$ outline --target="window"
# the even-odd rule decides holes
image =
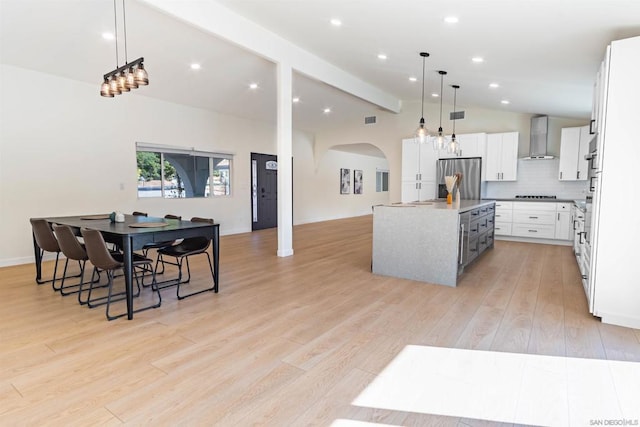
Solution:
[[[188,198],[226,196],[230,195],[231,191],[230,179],[231,175],[232,155],[224,153],[211,153],[171,147],[141,143],[136,143],[138,190],[138,197]]]
[[[389,172],[384,170],[377,170],[376,173],[376,192],[387,192],[388,190],[388,186]]]

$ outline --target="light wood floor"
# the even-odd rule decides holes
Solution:
[[[177,302],[173,289],[164,290],[162,307],[137,314],[132,322],[122,319],[107,323],[103,309],[80,307],[73,296],[62,297],[46,285],[35,285],[33,264],[0,269],[0,425],[259,425],[329,425],[337,418],[401,425],[489,425],[477,420],[354,407],[351,402],[405,345],[410,344],[640,362],[640,331],[607,325],[589,315],[575,260],[570,247],[497,241],[494,248],[467,270],[457,289],[373,275],[370,271],[372,217],[367,216],[294,227],[294,257],[276,258],[276,230],[222,237],[220,294],[207,293]],[[194,275],[208,279],[204,264],[194,267]]]

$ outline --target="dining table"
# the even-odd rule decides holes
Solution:
[[[124,215],[124,221],[120,222],[112,221],[112,214],[93,214],[88,215],[53,217],[42,218],[52,225],[57,224],[66,225],[72,228],[79,235],[82,228],[91,229],[100,231],[106,242],[116,245],[123,252],[123,265],[126,293],[127,317],[130,321],[133,317],[133,251],[142,249],[145,244],[163,242],[192,237],[204,237],[212,240],[212,248],[214,292],[218,293],[219,275],[219,223],[194,222],[182,220],[130,215]],[[36,279],[41,281],[42,273],[42,261],[41,252],[34,237],[33,241],[36,267]]]

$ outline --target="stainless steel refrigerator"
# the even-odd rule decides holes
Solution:
[[[460,195],[461,199],[481,199],[481,177],[482,159],[479,157],[471,157],[467,158],[461,158],[439,159],[437,165],[438,198],[446,198],[447,194],[445,182],[445,176],[451,176],[461,172],[462,176],[460,188]]]

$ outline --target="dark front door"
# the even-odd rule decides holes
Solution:
[[[265,154],[251,153],[252,187],[252,230],[256,230],[277,227],[277,156]]]

